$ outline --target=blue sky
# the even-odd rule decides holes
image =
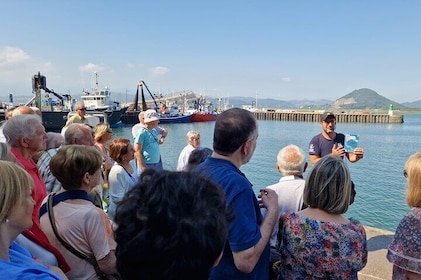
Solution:
[[[54,0],[30,1],[10,0],[2,2],[0,13],[0,98],[14,92],[15,96],[31,94],[31,77],[39,71],[47,77],[47,87],[61,93],[80,94],[83,88],[91,89],[94,72],[98,72],[100,87],[109,86],[116,96],[124,101],[127,92],[130,100],[136,89],[137,82],[143,79],[152,91],[159,91],[166,95],[182,90],[190,90],[213,97],[245,96],[285,100],[302,99],[336,99],[356,89],[369,88],[388,98],[398,102],[421,100],[421,1],[358,1],[282,1],[215,0],[209,1],[176,0],[168,1],[110,1],[86,0],[60,1]]]

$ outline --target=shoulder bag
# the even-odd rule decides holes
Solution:
[[[99,279],[104,280],[111,280],[115,279],[116,280],[121,279],[119,275],[108,275],[102,272],[99,267],[97,263],[96,259],[95,259],[84,254],[76,249],[61,237],[57,230],[56,224],[55,223],[55,219],[53,211],[53,199],[55,195],[55,193],[51,193],[48,197],[47,203],[47,210],[51,226],[56,237],[64,247],[76,256],[86,261],[93,266],[97,275]]]

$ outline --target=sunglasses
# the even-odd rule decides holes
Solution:
[[[105,132],[109,133],[113,133],[114,132],[110,129],[106,129],[108,130]]]
[[[79,108],[78,110],[86,111],[86,108]]]
[[[406,179],[408,176],[407,172],[405,171],[407,170],[403,170],[403,174]]]

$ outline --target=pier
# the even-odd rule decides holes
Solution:
[[[380,114],[362,113],[337,113],[333,112],[335,115],[337,122],[344,123],[403,123],[404,121],[403,115]],[[258,120],[270,120],[289,121],[312,122],[320,122],[320,117],[321,113],[299,112],[281,112],[259,111],[252,112]]]

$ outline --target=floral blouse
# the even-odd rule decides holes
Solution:
[[[366,266],[367,260],[367,245],[366,234],[363,225],[355,219],[350,218],[350,224],[342,224],[317,220],[302,216],[297,213],[287,213],[281,217],[280,224],[280,230],[278,235],[279,245],[278,250],[281,255],[281,262],[278,279],[358,279],[357,272]]]
[[[388,249],[387,259],[393,264],[393,275],[392,279],[406,279],[405,271],[410,271],[416,273],[421,274],[421,208],[412,208],[400,222],[396,230],[394,238]]]

